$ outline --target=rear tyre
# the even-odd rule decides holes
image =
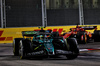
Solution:
[[[22,41],[22,38],[15,38],[13,41],[13,50],[14,56],[19,56],[19,44],[21,39]]]
[[[100,40],[100,30],[95,30],[93,36],[94,42],[99,42]]]
[[[68,50],[72,52],[72,54],[66,55],[67,59],[73,59],[77,58],[77,57],[79,54],[79,49],[77,45],[78,45],[77,40],[74,38],[68,38],[67,40],[68,46],[69,44]]]

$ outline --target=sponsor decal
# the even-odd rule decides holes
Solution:
[[[71,54],[73,52],[69,51],[59,50],[56,50],[56,53],[59,54]]]
[[[40,47],[42,46],[42,44],[40,45],[33,50],[36,50]]]
[[[35,31],[25,31],[24,34],[37,34],[39,32]]]
[[[42,51],[34,52],[26,54],[28,55],[39,55],[44,53],[43,49]]]

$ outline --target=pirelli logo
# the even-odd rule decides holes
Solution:
[[[2,35],[4,31],[5,30],[0,30],[0,41],[12,41],[13,39],[13,37],[2,37]]]

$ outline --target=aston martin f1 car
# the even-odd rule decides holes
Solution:
[[[44,57],[53,56],[64,55],[68,58],[66,59],[73,59],[77,58],[77,57],[79,54],[79,50],[77,44],[77,42],[75,38],[67,38],[66,36],[64,37],[59,36],[59,33],[57,32],[52,32],[48,30],[41,30],[37,31],[24,31],[22,32],[23,38],[15,38],[13,44],[13,52],[15,56],[20,56],[21,59],[25,58],[29,58],[38,56],[42,57],[46,56]]]

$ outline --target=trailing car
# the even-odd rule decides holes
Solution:
[[[88,42],[93,41],[94,37],[93,39],[93,33],[86,31],[88,30],[92,30],[97,28],[97,26],[78,26],[77,24],[76,28],[70,28],[70,32],[72,32],[71,36],[69,37],[75,37],[77,39],[78,43],[82,43],[86,44]],[[95,34],[94,33],[94,35],[95,35]]]
[[[64,55],[69,59],[73,59],[77,58],[77,57],[79,54],[79,50],[77,44],[78,46],[76,39],[74,38],[70,38],[66,37],[66,35],[62,37],[58,35],[60,34],[57,32],[52,32],[48,30],[40,30],[38,31],[24,31],[22,32],[23,38],[15,38],[13,44],[13,51],[15,56],[20,56],[21,59],[25,58],[29,58],[39,56],[44,57],[44,56],[46,57],[51,56]]]
[[[68,32],[65,31],[63,32],[62,33],[60,36],[68,35],[68,37],[72,38],[72,37],[76,38],[78,43],[81,43],[86,44],[88,42],[92,42],[90,41],[94,42],[92,41],[96,42],[100,42],[100,30],[97,30],[97,26],[80,26],[78,25],[74,28],[70,28],[70,31]],[[86,30],[92,30],[94,32],[92,33]]]

